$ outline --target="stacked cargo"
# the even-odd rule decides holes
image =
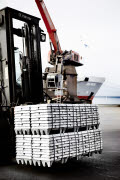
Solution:
[[[27,162],[31,163],[45,166],[46,165],[50,167],[52,163],[57,161],[66,162],[70,158],[77,157],[78,160],[81,155],[90,155],[94,152],[101,152],[102,148],[102,142],[101,131],[97,128],[99,128],[99,119],[98,108],[96,105],[78,104],[70,105],[72,104],[41,104],[37,105],[25,106],[20,106],[15,108],[15,121],[16,143],[16,158],[19,164],[21,162],[27,163]],[[28,147],[24,146],[28,144]],[[25,152],[28,150],[28,154]],[[27,136],[29,137],[27,140]]]
[[[49,134],[51,130],[56,130],[65,131],[66,129],[70,129],[72,128],[76,129],[83,128],[91,128],[92,126],[96,126],[96,128],[99,124],[99,120],[98,107],[95,105],[90,105],[84,104],[86,105],[74,104],[75,105],[67,104],[42,104],[40,105],[24,106],[20,106],[15,108],[15,128],[16,134],[18,130],[19,131],[22,132],[32,130],[33,134],[36,133],[46,134],[47,133]]]
[[[31,125],[30,120],[31,122],[30,114],[31,114],[30,110],[30,106],[17,106],[19,107],[15,107],[15,111],[14,118],[15,116],[14,121],[14,125],[16,134],[20,134],[18,133],[21,132],[24,134],[26,134],[26,130],[28,135],[29,134],[30,134]],[[20,132],[17,132],[18,131]]]
[[[32,164],[32,149],[31,142],[32,144],[32,139],[31,135],[16,135],[16,159],[20,159],[22,164],[25,162],[26,164],[29,160],[29,164]]]

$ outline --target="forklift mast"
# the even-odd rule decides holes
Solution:
[[[7,7],[7,8],[1,10],[0,13],[0,104],[6,106],[14,106],[19,104],[30,103],[35,104],[33,103],[38,103],[43,102],[43,93],[42,70],[41,59],[40,42],[42,39],[43,32],[39,27],[39,21],[40,19],[27,14]],[[24,43],[24,50],[25,52],[21,55],[20,60],[20,62],[18,63],[19,59],[15,60],[15,51],[17,48],[14,44],[14,35],[21,37]],[[21,70],[21,84],[16,83],[16,75],[17,71],[16,67],[16,63],[19,64],[20,65],[19,69]],[[24,26],[20,29],[16,29],[13,25],[13,20],[15,19],[24,22]]]

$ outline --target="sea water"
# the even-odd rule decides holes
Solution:
[[[120,96],[95,96],[94,100],[93,101],[94,104],[114,104],[119,105],[120,103]]]

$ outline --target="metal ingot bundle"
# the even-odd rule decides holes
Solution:
[[[84,155],[92,155],[95,151],[95,153],[99,152],[100,153],[102,149],[102,142],[101,131],[97,128],[99,128],[99,119],[98,108],[96,105],[78,104],[40,104],[36,105],[24,106],[15,107],[15,121],[16,143],[16,158],[18,163],[22,163],[28,164],[26,163],[37,165],[41,165],[50,167],[53,162],[67,162],[67,159],[77,157],[77,159]]]
[[[32,143],[32,139],[31,135],[16,135],[16,159],[20,159],[22,164],[25,163],[27,163],[28,160],[31,165],[32,163],[32,145],[31,147]]]
[[[59,130],[63,132],[67,129],[75,129],[79,130],[79,128],[83,128],[83,127],[87,129],[93,128],[93,126],[99,126],[99,120],[98,107],[95,105],[90,105],[84,104],[86,105],[74,104],[41,104],[37,105],[15,107],[15,131],[27,131],[32,130],[33,135],[34,134],[38,133],[43,134],[49,134],[51,130]]]

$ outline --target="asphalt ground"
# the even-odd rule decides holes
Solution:
[[[0,180],[54,180],[120,180],[120,107],[99,107],[100,116],[101,120],[101,127],[103,134],[103,151],[102,155],[95,155],[89,158],[90,157],[84,157],[79,161],[77,161],[73,160],[64,165],[58,164],[54,164],[52,168],[35,167],[33,166],[17,165],[15,162],[10,164],[5,164],[0,166]]]

